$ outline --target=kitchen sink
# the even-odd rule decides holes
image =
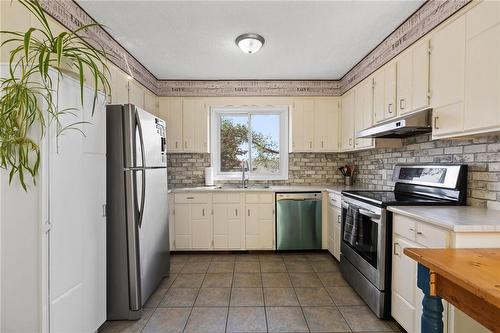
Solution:
[[[262,184],[249,185],[249,186],[245,188],[243,187],[239,184],[228,184],[224,185],[220,185],[215,187],[215,189],[222,189],[220,190],[229,189],[239,189],[243,190],[262,189],[268,189],[271,187],[268,185],[260,185]]]

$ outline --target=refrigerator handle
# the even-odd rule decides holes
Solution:
[[[141,122],[138,113],[136,113],[136,122],[138,129],[140,143],[141,151],[141,158],[142,162],[141,164],[143,169],[141,170],[142,174],[142,180],[141,199],[141,203],[140,203],[138,223],[139,229],[142,225],[143,215],[145,202],[146,178],[146,170],[144,169],[145,165],[145,153],[143,135]]]

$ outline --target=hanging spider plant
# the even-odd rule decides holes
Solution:
[[[40,24],[41,28],[30,27],[26,32],[0,31],[5,38],[0,47],[11,47],[8,63],[8,74],[0,79],[0,167],[9,169],[9,183],[17,175],[22,187],[27,190],[26,175],[30,176],[34,183],[39,170],[40,160],[40,149],[37,143],[38,137],[42,138],[47,124],[55,120],[57,127],[57,135],[68,129],[78,129],[79,122],[63,127],[59,119],[64,115],[76,115],[77,108],[58,109],[57,101],[60,80],[64,74],[69,74],[79,80],[81,102],[83,106],[85,79],[84,73],[90,73],[91,83],[94,89],[92,111],[94,113],[100,89],[106,94],[111,89],[107,77],[109,70],[106,64],[107,55],[102,48],[98,49],[92,46],[82,32],[100,25],[95,23],[82,26],[75,30],[54,34],[42,8],[37,0],[18,0],[24,7],[31,12]]]

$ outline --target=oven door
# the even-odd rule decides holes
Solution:
[[[342,235],[341,252],[368,280],[380,290],[385,290],[386,246],[387,235],[386,222],[386,210],[379,207],[364,203],[360,201],[343,197],[342,206]],[[352,215],[348,218],[348,214]]]

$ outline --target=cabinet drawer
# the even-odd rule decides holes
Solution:
[[[245,202],[248,203],[273,203],[274,201],[274,193],[270,192],[271,193],[247,193],[245,196]]]
[[[405,216],[394,214],[393,217],[393,229],[394,233],[398,234],[410,240],[415,241],[416,239],[416,226],[417,222],[414,220]]]
[[[241,199],[241,194],[237,192],[238,193],[217,193],[213,194],[213,203],[240,203]]]
[[[416,241],[420,244],[426,247],[433,248],[444,248],[448,247],[448,235],[449,235],[448,231],[432,226],[427,223],[417,223]]]
[[[211,194],[207,193],[176,193],[175,196],[175,203],[209,203],[211,200]]]
[[[341,205],[341,196],[337,194],[331,193],[330,192],[328,198],[329,202],[329,206],[330,205],[341,208],[340,207]]]

